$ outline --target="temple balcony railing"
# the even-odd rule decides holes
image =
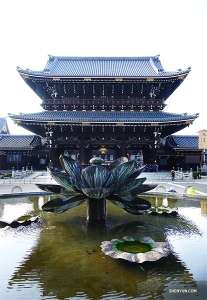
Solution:
[[[42,106],[45,105],[96,105],[125,105],[142,105],[146,106],[147,105],[158,106],[160,105],[165,106],[164,101],[163,99],[155,99],[147,98],[143,99],[136,97],[127,98],[123,99],[114,99],[110,97],[95,97],[92,99],[88,99],[73,97],[66,97],[68,98],[42,99]]]

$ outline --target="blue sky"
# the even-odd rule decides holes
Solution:
[[[169,99],[166,111],[177,113],[200,114],[197,120],[189,127],[176,134],[197,134],[198,130],[207,129],[206,115],[206,95],[205,91],[207,66],[206,59],[207,48],[206,43],[207,13],[207,0],[130,0],[126,1],[118,0],[61,0],[57,1],[51,0],[17,0],[1,1],[0,7],[1,69],[1,91],[0,98],[1,104],[0,117],[5,117],[10,113],[24,113],[37,112],[42,110],[40,106],[41,101],[23,81],[16,70],[17,66],[34,70],[43,70],[49,55],[60,56],[152,56],[160,54],[160,59],[165,70],[173,71],[179,69],[192,68],[190,73],[182,84]],[[12,134],[28,134],[29,132],[16,125],[8,118],[9,127]]]

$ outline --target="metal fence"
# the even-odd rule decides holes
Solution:
[[[43,177],[40,176],[32,178],[27,177],[21,178],[6,178],[0,179],[0,184],[28,184],[45,183],[57,183],[50,177]]]

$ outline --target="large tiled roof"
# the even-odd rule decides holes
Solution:
[[[127,111],[123,112],[117,111],[118,112],[104,111],[94,111],[96,112],[86,111],[44,111],[39,113],[15,115],[9,114],[10,118],[17,120],[47,122],[53,122],[76,123],[84,122],[99,123],[99,122],[106,123],[110,123],[108,122],[114,123],[118,122],[133,123],[138,123],[140,122],[144,123],[157,122],[171,122],[193,120],[197,118],[198,114],[193,115],[166,113],[168,112],[136,112],[138,111],[131,112]]]
[[[35,135],[11,135],[4,134],[0,135],[0,150],[10,150],[8,149],[25,150],[34,149],[38,144],[40,141],[40,137]]]
[[[44,69],[39,71],[34,71],[28,69],[24,70],[18,67],[17,68],[18,72],[21,73],[35,76],[54,77],[163,77],[178,76],[190,73],[190,68],[183,70],[180,69],[175,71],[165,71],[162,66],[160,61],[159,56],[137,57],[72,57],[54,56],[50,56]]]
[[[172,135],[167,138],[167,142],[170,147],[174,149],[193,149],[197,150],[198,148],[198,142],[199,138],[198,135],[188,135],[190,136],[184,135]]]
[[[9,114],[10,118],[17,120],[28,121],[51,122],[78,123],[82,122],[101,123],[114,123],[118,122],[133,123],[131,122],[138,123],[163,122],[173,122],[180,121],[193,120],[197,118],[198,114],[193,115],[166,113],[168,112],[136,112],[138,111],[131,112],[127,111],[123,112],[117,111],[119,112],[107,112],[109,111],[103,112],[97,111],[93,112],[87,111],[66,111],[68,112],[62,111],[44,111],[39,113],[15,115]]]

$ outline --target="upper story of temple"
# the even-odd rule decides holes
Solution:
[[[51,111],[145,111],[161,111],[167,106],[165,102],[170,96],[180,85],[189,73],[191,68],[183,70],[179,69],[175,71],[165,71],[160,61],[159,56],[135,57],[72,57],[50,56],[44,69],[40,71],[34,71],[17,67],[17,70],[26,83],[37,95],[42,101],[41,105],[44,110]]]

